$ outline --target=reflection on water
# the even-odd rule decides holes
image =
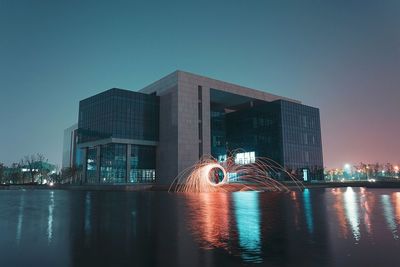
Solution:
[[[358,207],[357,196],[352,187],[347,187],[344,197],[346,216],[352,230],[352,232],[353,236],[356,241],[360,240],[360,227],[359,212]]]
[[[21,239],[22,227],[24,216],[24,197],[24,193],[22,192],[20,196],[20,200],[18,208],[18,216],[17,223],[16,236],[16,240],[17,244],[19,244]]]
[[[384,214],[388,227],[391,231],[395,239],[398,239],[397,227],[394,216],[394,211],[392,205],[392,204],[390,201],[389,195],[385,194],[380,196],[382,197],[381,198],[383,209]]]
[[[84,222],[84,226],[85,234],[88,236],[90,234],[91,226],[90,216],[91,210],[91,192],[86,192],[85,199],[85,211]]]
[[[400,225],[400,192],[394,192],[392,195],[393,202],[396,208],[396,212],[395,213],[397,224]]]
[[[374,199],[371,194],[369,194],[365,188],[360,188],[360,208],[364,223],[368,236],[372,236],[372,230],[371,215],[370,217],[371,212],[371,208],[374,204]]]
[[[312,208],[310,191],[309,189],[305,189],[303,192],[304,211],[306,218],[307,228],[309,233],[312,234],[314,230],[313,215]]]
[[[340,188],[335,188],[331,190],[331,192],[333,196],[333,207],[334,207],[338,223],[340,227],[340,237],[343,238],[347,238],[348,236],[348,226],[346,221],[346,217],[343,202],[343,194]]]
[[[257,263],[262,262],[261,253],[261,232],[259,200],[259,194],[256,192],[236,192],[234,193],[213,193],[185,194],[189,208],[188,213],[189,214],[188,227],[200,243],[202,248],[206,249],[223,248],[232,254],[241,256],[243,261]]]
[[[242,249],[241,255],[244,261],[247,262],[262,263],[262,258],[260,257],[261,251],[261,241],[260,222],[260,218],[259,199],[258,192],[252,192],[237,192],[233,193],[234,208],[235,212],[236,224],[238,231],[239,244]]]
[[[195,236],[197,241],[200,242],[202,248],[207,249],[222,248],[235,255],[240,255],[244,262],[249,262],[258,263],[262,262],[261,253],[261,241],[259,197],[257,192],[246,192],[222,193],[213,193],[185,194],[189,208],[188,215],[189,213],[188,227]]]
[[[300,210],[301,210],[299,201],[297,201],[297,197],[298,193],[297,191],[292,191],[291,193],[290,191],[291,200],[293,201],[294,205],[294,209],[292,213],[292,215],[294,219],[294,224],[296,228],[296,230],[299,230],[300,228]]]
[[[230,229],[231,231],[230,224],[230,194],[222,193],[201,193],[199,194],[185,194],[190,208],[189,212],[190,218],[188,227],[192,229],[195,232],[196,236],[201,243],[203,248],[210,249],[217,247],[229,249]]]
[[[286,194],[278,193],[237,192],[232,193],[171,194],[164,192],[124,192],[40,190],[34,191],[0,190],[0,252],[0,266],[221,266],[239,266],[250,263],[275,266],[383,266],[397,266],[400,259],[400,240],[399,236],[400,212],[400,194],[399,190],[355,188],[314,189]]]
[[[50,191],[50,195],[48,209],[48,221],[47,228],[48,242],[51,242],[52,238],[53,230],[53,212],[55,203],[54,202],[54,191]]]

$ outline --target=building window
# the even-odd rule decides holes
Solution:
[[[155,158],[156,157],[155,152],[155,147],[151,146],[135,145],[131,145],[130,165],[129,182],[132,183],[150,183],[155,182],[156,178],[156,173],[155,169],[156,165]]]
[[[97,164],[98,166],[97,159],[97,147],[92,147],[87,149],[87,169],[86,171],[87,183],[98,183],[98,180],[96,176],[97,172]]]
[[[112,144],[103,145],[101,148],[100,183],[126,183],[126,144],[118,144],[110,143]]]
[[[237,153],[235,156],[235,163],[238,164],[246,164],[255,163],[255,152],[253,151],[251,152]]]

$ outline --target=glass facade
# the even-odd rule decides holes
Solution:
[[[212,108],[210,112],[211,120],[211,152],[214,157],[217,158],[222,155],[226,155],[226,137],[225,116],[225,112],[213,104],[211,107]]]
[[[158,141],[159,99],[155,94],[145,94],[114,88],[81,101],[79,111],[78,134],[78,142],[82,150],[86,150],[86,156],[83,160],[86,165],[86,183],[118,184],[125,183],[146,183],[155,181],[156,157],[155,145],[140,145],[142,143]]]
[[[86,160],[87,162],[86,179],[88,183],[98,183],[97,172],[97,165],[98,167],[97,160],[97,148],[95,147],[91,148],[88,148],[87,151],[87,155]]]
[[[156,151],[155,146],[150,146],[127,144],[110,143],[108,144],[102,145],[90,148],[87,148],[87,160],[86,183],[96,184],[100,183],[105,184],[144,183],[151,183],[155,182],[156,176]]]
[[[79,105],[79,118],[78,122],[79,134],[79,143],[94,141],[107,138],[119,138],[128,139],[147,140],[158,141],[159,98],[153,94],[146,94],[119,89],[114,88],[81,101]]]
[[[212,89],[210,94],[211,100],[211,146],[212,155],[218,159],[222,158],[230,152],[236,150],[246,153],[254,153],[256,157],[266,157],[275,161],[291,173],[301,178],[306,169],[310,179],[323,179],[323,166],[320,121],[318,109],[293,102],[282,100],[269,102],[246,98],[229,93]]]
[[[228,137],[227,135],[232,132],[226,128],[229,127],[227,118],[229,114],[234,113],[248,106],[252,99],[247,97],[215,89],[210,89],[210,116],[211,146],[211,153],[214,158],[219,158],[227,154],[228,146],[229,144]]]
[[[155,180],[156,154],[155,147],[151,146],[132,145],[131,149],[130,158],[130,167],[129,182],[131,183],[150,182],[154,182]]]
[[[269,103],[265,102],[255,101],[253,104],[235,112],[229,113],[226,117],[228,150],[242,149],[245,151],[255,151],[257,157],[267,157],[272,159],[282,165],[283,156],[281,142],[281,131],[280,108],[278,104],[274,102]]]
[[[322,149],[321,134],[319,110],[315,108],[287,101],[281,100],[279,102],[281,108],[282,126],[283,166],[295,172],[303,172],[304,169],[307,169],[311,175],[311,179],[323,179],[323,164]]]
[[[126,183],[127,163],[126,157],[127,153],[127,145],[123,144],[109,143],[111,144],[102,145],[100,149],[101,158],[100,165],[100,181],[103,183]]]

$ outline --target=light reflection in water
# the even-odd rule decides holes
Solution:
[[[221,192],[219,193],[212,193],[186,194],[190,210],[190,216],[192,221],[189,223],[189,227],[205,249],[211,249],[217,247],[223,248],[229,250],[228,242],[231,237],[229,233],[230,229],[229,214],[230,210],[229,195],[228,193]]]
[[[262,262],[261,251],[261,232],[260,219],[259,196],[258,192],[247,192],[225,193],[222,192],[218,193],[186,194],[190,218],[188,226],[191,231],[204,249],[208,249],[221,248],[226,249],[230,253],[241,257],[244,262],[258,263]]]
[[[297,198],[297,194],[299,194],[295,191],[290,192],[291,198],[293,200],[295,209],[293,214],[295,226],[298,231],[300,228],[299,215],[301,208],[300,209],[300,204]]]
[[[24,217],[25,196],[25,194],[24,193],[25,192],[21,193],[20,201],[18,209],[18,216],[16,234],[16,238],[17,244],[19,244],[21,239],[22,228]]]
[[[85,224],[84,222],[85,228],[85,232],[88,233],[90,232],[91,224],[90,219],[91,201],[91,193],[89,192],[87,192],[85,198]]]
[[[352,230],[352,233],[355,240],[358,241],[360,240],[360,227],[359,212],[357,204],[356,194],[351,187],[347,187],[344,197],[345,204],[346,216]]]
[[[54,203],[55,205],[54,198],[54,191],[50,191],[50,197],[48,209],[48,219],[47,232],[48,242],[51,242],[53,233],[53,217]]]
[[[383,208],[384,216],[386,221],[389,228],[392,233],[394,239],[398,239],[399,237],[397,231],[397,227],[394,216],[394,210],[392,205],[390,201],[389,195],[386,194],[381,196],[381,200]]]
[[[84,219],[84,224],[85,240],[86,245],[89,242],[88,237],[90,236],[91,232],[91,219],[90,215],[91,211],[91,192],[86,192],[85,199]]]
[[[340,188],[335,188],[330,191],[333,193],[334,197],[334,203],[333,207],[335,210],[337,218],[340,228],[340,233],[342,238],[347,238],[348,236],[348,226],[346,222],[345,212],[343,204],[343,194]]]
[[[400,192],[394,192],[392,195],[393,203],[394,201],[396,212],[395,210],[397,224],[400,225]]]
[[[311,197],[309,189],[305,189],[303,192],[304,211],[305,213],[306,220],[308,232],[311,234],[314,231],[313,214],[311,201]]]
[[[365,228],[366,228],[367,232],[371,237],[372,233],[372,225],[370,217],[372,216],[370,216],[372,209],[372,208],[371,204],[373,204],[373,201],[371,202],[369,195],[366,188],[360,188],[360,204],[361,210],[363,214]]]
[[[323,190],[314,189],[286,194],[244,192],[232,193],[186,194],[172,194],[171,205],[161,206],[171,215],[159,222],[152,216],[147,216],[147,208],[136,215],[136,205],[120,205],[126,198],[116,193],[113,205],[102,205],[102,192],[69,192],[65,194],[71,200],[63,211],[64,196],[56,195],[64,192],[36,190],[19,193],[8,201],[0,202],[1,210],[0,229],[11,229],[10,233],[3,233],[1,243],[4,249],[3,254],[13,258],[14,263],[23,254],[31,262],[27,248],[35,248],[34,252],[44,251],[35,258],[48,262],[56,262],[66,255],[70,258],[71,264],[91,262],[95,265],[101,265],[105,262],[118,262],[122,259],[130,263],[149,263],[141,265],[152,265],[154,255],[160,255],[164,258],[181,257],[178,262],[197,259],[198,266],[229,266],[259,262],[270,263],[276,266],[326,266],[339,259],[346,264],[340,266],[351,266],[357,260],[365,259],[360,265],[380,266],[376,261],[388,259],[387,266],[398,266],[394,262],[399,261],[400,253],[395,252],[399,244],[400,200],[400,192],[380,189],[339,188]],[[138,235],[131,235],[130,228],[135,227],[128,219],[131,214],[144,224],[138,224]],[[179,233],[164,231],[168,229],[177,229],[185,222],[190,229],[190,233],[179,228]],[[159,212],[160,202],[151,199],[149,211],[154,209]],[[164,242],[160,245],[147,241],[153,237]],[[114,209],[112,222],[107,221],[110,209]],[[121,251],[120,246],[114,246],[123,242],[129,249]],[[360,239],[360,246],[354,246],[354,238]],[[0,266],[16,266],[19,264],[2,264],[0,256]],[[308,225],[313,226],[313,234],[309,233]],[[299,220],[289,217],[296,215],[298,209]],[[340,234],[341,230],[348,236],[347,240]],[[367,234],[369,224],[372,228],[371,235]],[[136,203],[137,194],[130,203]],[[125,231],[120,231],[122,226],[127,227]],[[66,218],[62,215],[71,215],[72,218]],[[99,255],[98,251],[109,251]],[[379,247],[378,257],[374,254]],[[162,198],[171,196],[159,194]],[[344,261],[351,257],[356,260]],[[78,202],[71,199],[79,197]],[[192,243],[194,237],[197,244]],[[206,246],[209,250],[203,251]]]
[[[235,210],[235,214],[236,222],[238,230],[239,244],[243,250],[241,255],[243,260],[258,263],[262,262],[261,253],[260,226],[260,220],[259,197],[258,192],[237,192],[233,193],[233,198]]]

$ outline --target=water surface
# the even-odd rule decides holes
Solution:
[[[266,266],[400,266],[400,194],[399,190],[354,188],[315,189],[302,192],[280,193],[239,192],[231,193],[190,194],[159,192],[126,192],[39,190],[0,190],[0,266],[239,266],[243,264]]]

